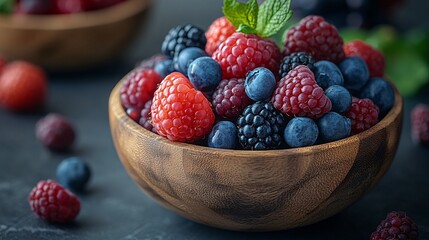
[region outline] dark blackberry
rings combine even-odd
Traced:
[[[279,74],[281,78],[285,77],[289,71],[300,65],[304,65],[308,67],[313,73],[315,69],[314,66],[315,61],[313,57],[309,54],[305,52],[297,52],[284,57],[280,66]]]
[[[276,110],[272,104],[260,101],[246,107],[244,111],[237,121],[239,142],[244,149],[261,150],[274,149],[279,147],[282,142],[282,137],[284,129],[286,125],[286,121],[282,113]]]
[[[207,41],[205,36],[205,32],[201,29],[191,24],[181,25],[175,27],[170,30],[163,41],[161,50],[163,54],[169,57],[177,58],[179,53],[184,49],[188,47],[196,47],[200,48],[204,50]]]

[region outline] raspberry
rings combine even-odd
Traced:
[[[343,40],[334,26],[325,21],[323,17],[319,16],[309,16],[302,19],[299,23],[288,30],[284,44],[285,48],[285,55],[289,55],[295,52],[307,52],[314,57],[316,61],[327,60],[337,63],[341,62],[345,57],[343,46]]]
[[[366,130],[375,125],[378,121],[379,112],[379,108],[369,99],[365,98],[366,99],[359,99],[353,96],[351,106],[345,114],[347,118],[351,119],[352,123],[352,134],[357,134]]]
[[[155,93],[151,109],[152,123],[154,127],[160,135],[164,136],[173,141],[186,142],[194,142],[203,138],[206,134],[210,133],[212,127],[214,123],[215,117],[209,102],[202,92],[195,90],[189,80],[182,74],[178,72],[173,72],[164,79]]]
[[[218,48],[219,45],[223,42],[231,35],[236,31],[235,27],[228,21],[226,17],[220,17],[213,22],[208,29],[205,34],[207,39],[207,42],[205,50],[209,55],[212,55],[214,51]]]
[[[151,122],[151,112],[152,100],[149,100],[145,105],[143,109],[141,110],[140,117],[138,121],[138,123],[146,129],[155,133],[156,133],[156,130],[153,126]]]
[[[315,71],[315,66],[314,68],[315,61],[313,57],[309,54],[305,52],[297,52],[284,57],[281,64],[279,72],[280,78],[282,78],[286,76],[289,71],[300,65],[306,65],[310,70]]]
[[[429,105],[420,104],[416,106],[412,109],[411,115],[412,129],[411,131],[413,140],[417,143],[421,143],[426,146],[429,147]]]
[[[387,216],[378,226],[375,232],[371,234],[370,240],[379,240],[398,239],[414,240],[418,239],[418,228],[417,224],[413,222],[411,218],[407,216],[405,212],[390,212]]]
[[[68,150],[73,144],[75,140],[76,135],[73,127],[69,121],[64,117],[58,114],[52,113],[39,120],[36,124],[36,136],[42,143],[44,145],[50,149],[54,150],[63,151]]]
[[[225,118],[233,118],[239,116],[243,111],[245,107],[252,103],[252,101],[246,94],[244,85],[245,79],[241,78],[234,78],[232,79],[225,79],[220,82],[213,94],[213,99],[212,103],[215,110],[218,115]]]
[[[188,24],[183,26],[181,25],[175,27],[170,30],[163,41],[161,50],[163,54],[169,57],[173,58],[177,58],[179,53],[184,49],[188,47],[197,47],[205,50],[206,42],[207,42],[204,31],[197,27],[190,24]]]
[[[12,111],[33,111],[38,109],[44,105],[47,91],[47,80],[44,71],[40,68],[30,63],[22,61],[17,61],[6,65],[3,70],[3,72],[0,77],[0,106],[1,106]]]
[[[286,125],[286,122],[283,115],[278,111],[274,107],[271,103],[259,102],[254,103],[254,104],[247,106],[242,114],[237,121],[239,142],[244,149],[261,150],[274,149],[279,147],[282,141],[284,129]]]
[[[257,67],[265,67],[267,68],[277,75],[279,69],[281,58],[280,48],[271,40],[267,38],[262,38],[256,35],[236,32],[224,41],[211,56],[221,65],[224,79],[237,78],[245,78],[246,74]]]
[[[275,108],[290,116],[292,115],[297,116],[304,116],[312,118],[318,118],[331,110],[332,105],[330,100],[324,93],[323,89],[317,85],[313,72],[306,66],[300,65],[289,72],[286,77],[282,78],[279,82],[271,100]]]
[[[152,69],[145,69],[135,68],[126,78],[122,85],[121,92],[120,90],[121,97],[121,101],[122,105],[126,108],[134,108],[138,111],[143,108],[146,102],[151,99],[158,85],[162,81],[161,76],[157,72]]]
[[[6,60],[1,57],[0,58],[0,74],[1,74],[7,62],[6,61]]]
[[[385,68],[385,61],[384,56],[381,52],[374,48],[370,45],[360,40],[355,40],[344,44],[344,51],[347,57],[356,56],[362,58],[366,63],[369,69],[370,73],[370,77],[383,77]]]
[[[79,213],[80,209],[80,202],[78,198],[72,193],[53,180],[48,180],[44,181],[40,181],[32,190],[29,196],[29,201],[32,211],[40,218],[47,221],[55,223],[66,223],[71,221],[75,219]]]

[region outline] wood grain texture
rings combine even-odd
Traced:
[[[142,128],[127,116],[120,103],[118,84],[111,93],[109,104],[109,116],[112,135],[117,152],[126,170],[143,191],[160,204],[191,220],[219,228],[242,231],[264,231],[283,230],[311,224],[329,217],[349,206],[375,185],[388,169],[394,158],[399,141],[402,125],[403,101],[396,88],[396,99],[394,107],[383,120],[370,129],[360,134],[335,142],[305,148],[262,151],[222,150],[182,143],[175,143]]]
[[[115,6],[97,11],[65,15],[40,16],[20,15],[0,16],[0,55],[9,60],[25,60],[30,61],[50,70],[59,71],[65,71],[80,70],[95,66],[111,59],[123,51],[138,32],[146,11],[149,7],[151,0],[129,0]]]

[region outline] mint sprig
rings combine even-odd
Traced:
[[[0,14],[8,14],[12,12],[14,7],[14,0],[0,0]]]
[[[224,0],[223,12],[226,17],[239,32],[256,34],[262,37],[269,37],[275,35],[279,30],[283,29],[288,20],[291,18],[292,14],[290,7],[291,0],[266,0],[259,6],[256,0],[250,0],[246,3],[241,3],[236,0]]]

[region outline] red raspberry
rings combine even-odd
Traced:
[[[213,99],[212,103],[215,110],[218,115],[225,118],[233,118],[239,116],[243,112],[244,108],[252,103],[252,101],[246,94],[244,85],[245,79],[241,78],[238,79],[235,78],[231,79],[225,79],[220,82],[213,94]]]
[[[334,26],[325,21],[323,17],[319,16],[309,16],[302,19],[299,23],[288,30],[284,44],[285,48],[285,57],[296,52],[306,52],[314,57],[316,61],[323,60],[328,60],[339,64],[345,57],[343,46],[343,40]]]
[[[85,11],[86,7],[85,5],[86,1],[87,0],[54,0],[54,13],[57,14],[68,14],[81,12]]]
[[[207,39],[205,50],[209,55],[212,55],[214,51],[218,48],[218,46],[234,33],[236,29],[235,28],[227,19],[227,18],[223,16],[215,20],[210,26],[205,34]]]
[[[209,102],[202,92],[195,90],[189,80],[182,74],[178,72],[173,72],[164,79],[155,93],[151,109],[152,119],[152,123],[154,127],[160,135],[164,136],[173,141],[186,142],[194,142],[201,139],[210,132],[214,123],[215,117]]]
[[[409,217],[403,212],[390,212],[387,216],[378,226],[376,231],[371,234],[370,240],[385,240],[396,239],[417,240],[419,235],[418,231],[418,227],[416,223]]]
[[[412,139],[417,143],[421,143],[429,148],[429,105],[419,104],[418,105],[414,107],[411,113],[412,131],[411,130],[412,135]]]
[[[135,68],[132,72],[127,75],[125,80],[122,85],[121,92],[120,90],[121,97],[121,101],[122,105],[126,108],[135,108],[137,112],[142,109],[147,101],[151,99],[158,85],[162,79],[158,73],[152,69],[147,69]]]
[[[379,112],[379,108],[374,104],[372,100],[366,98],[364,99],[359,99],[353,96],[351,106],[347,112],[344,115],[352,121],[352,134],[357,134],[366,130],[375,125],[378,121]]]
[[[381,52],[374,48],[370,45],[360,40],[355,40],[344,44],[344,50],[347,57],[352,56],[357,56],[363,59],[366,63],[369,69],[371,77],[383,77],[385,68],[385,60],[384,56]]]
[[[151,112],[152,100],[149,100],[145,105],[143,109],[141,110],[140,117],[138,121],[138,123],[146,129],[155,133],[157,133],[151,122]]]
[[[52,114],[52,113],[39,120],[36,124],[36,136],[43,144],[45,146],[53,150],[64,151],[69,149],[73,144],[75,140],[76,135],[73,127],[69,121],[64,117],[58,114]]]
[[[3,72],[0,76],[0,106],[1,106],[12,111],[32,111],[36,110],[44,105],[47,91],[47,80],[44,71],[40,68],[30,63],[22,61],[17,61],[6,65],[3,70]]]
[[[52,180],[48,180],[44,181],[40,181],[32,190],[29,196],[29,201],[32,211],[40,218],[47,221],[55,223],[66,223],[71,221],[75,219],[79,213],[80,209],[80,202],[78,198],[72,193],[63,187],[58,183]]]
[[[1,74],[7,62],[6,61],[6,60],[0,57],[0,74]]]
[[[296,116],[306,116],[312,118],[318,118],[331,110],[332,104],[329,98],[324,93],[323,89],[319,86],[318,86],[313,73],[306,65],[301,65],[291,70],[284,78],[279,81],[274,93],[271,101],[276,109],[277,109],[289,116],[293,115]]]
[[[219,46],[212,56],[220,65],[222,69],[224,79],[237,78],[245,78],[246,74],[257,67],[265,67],[271,70],[274,74],[278,74],[278,72],[281,60],[281,55],[280,50],[276,44],[271,40],[267,38],[262,38],[256,35],[237,32],[233,34],[222,43]]]

